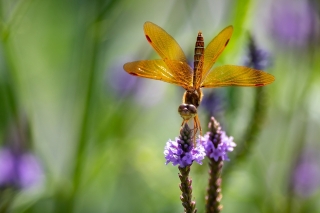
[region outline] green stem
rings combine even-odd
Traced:
[[[87,60],[87,55],[91,56],[89,63],[89,74],[87,84],[88,85],[87,90],[85,94],[83,114],[82,120],[80,128],[80,133],[78,143],[76,148],[76,152],[75,163],[73,171],[71,175],[73,182],[73,187],[70,195],[70,199],[67,204],[68,212],[74,212],[74,209],[76,201],[76,197],[78,193],[81,182],[82,176],[82,171],[85,158],[86,145],[89,138],[90,121],[95,103],[94,96],[95,92],[94,85],[95,80],[97,79],[98,69],[99,46],[101,42],[101,34],[102,30],[101,20],[105,17],[106,13],[116,6],[119,1],[112,0],[106,3],[104,1],[100,0],[96,2],[95,9],[97,15],[88,29],[89,29],[88,36],[87,40],[89,44],[90,53],[85,56]]]
[[[232,170],[232,167],[243,161],[249,156],[249,151],[250,153],[251,149],[255,143],[258,135],[263,125],[264,121],[266,117],[267,106],[266,99],[266,89],[263,87],[258,87],[255,91],[255,100],[253,112],[254,112],[252,116],[243,139],[238,145],[236,149],[237,151],[232,164],[227,164],[224,169],[224,174],[226,174]]]
[[[5,28],[1,28],[1,40],[3,51],[3,55],[5,63],[5,69],[6,71],[4,76],[6,80],[3,83],[3,87],[1,88],[4,95],[4,102],[5,110],[6,112],[4,114],[5,118],[1,118],[2,122],[9,122],[13,121],[13,123],[15,123],[19,125],[19,105],[20,107],[18,93],[17,91],[18,89],[17,83],[18,79],[17,74],[14,57],[12,51],[13,51],[10,45],[9,40],[9,33],[8,29],[4,27]]]
[[[305,141],[306,134],[307,130],[307,123],[304,119],[304,121],[301,121],[301,126],[298,140],[292,153],[292,159],[290,160],[291,164],[287,174],[287,179],[284,181],[287,183],[287,187],[286,194],[287,192],[286,199],[285,212],[288,213],[292,212],[292,210],[294,202],[295,195],[294,188],[295,185],[294,180],[294,174],[296,169],[300,162],[301,158],[301,157],[305,151],[304,147],[306,146]],[[306,116],[303,117],[307,117],[306,112],[302,111],[301,114]]]
[[[90,62],[89,74],[88,79],[88,85],[87,90],[85,96],[83,115],[82,121],[80,129],[80,134],[78,142],[76,149],[76,153],[74,169],[72,174],[71,174],[73,182],[73,188],[71,194],[70,200],[68,203],[68,212],[73,212],[74,207],[76,199],[76,196],[79,190],[80,185],[82,176],[82,170],[83,166],[86,147],[86,143],[89,137],[89,121],[94,103],[93,97],[94,91],[94,80],[96,79],[97,71],[97,62],[99,46],[99,40],[97,39],[99,35],[100,29],[98,24],[93,23],[93,35],[89,34],[90,38],[88,39],[92,46],[92,52]]]
[[[17,191],[13,189],[7,188],[9,189],[0,189],[0,212],[2,213],[11,212],[10,209],[10,207],[13,202],[15,197],[16,197],[17,193]]]

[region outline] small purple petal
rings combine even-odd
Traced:
[[[222,159],[220,160],[229,161],[229,159],[227,155],[227,153],[233,151],[233,150],[236,145],[233,141],[233,137],[228,137],[224,131],[221,131],[220,140],[222,141],[214,144],[218,144],[216,149],[215,145],[214,147],[213,141],[210,140],[210,132],[209,132],[203,137],[198,142],[198,143],[202,143],[205,150],[206,154],[208,157],[217,161],[218,161],[220,157]]]
[[[200,144],[195,148],[191,147],[190,151],[186,152],[183,150],[181,146],[177,146],[178,142],[176,141],[180,140],[177,137],[175,141],[169,140],[166,144],[164,153],[166,161],[166,165],[167,164],[171,162],[173,166],[178,165],[179,165],[179,167],[183,168],[190,165],[195,161],[199,164],[201,165],[205,155],[205,151],[202,145]]]
[[[12,170],[14,163],[13,164],[13,159],[9,150],[3,149],[4,150],[0,150],[0,185],[6,184],[6,183],[12,179],[13,174]]]
[[[41,167],[36,157],[29,153],[15,153],[8,149],[2,149],[0,152],[0,186],[9,186],[21,188],[28,188],[32,186],[37,185],[42,182],[43,178],[43,172]]]
[[[316,14],[314,8],[306,1],[297,1],[293,2],[289,0],[284,0],[277,2],[272,9],[272,29],[275,36],[280,42],[285,44],[289,43],[298,46],[306,44],[314,32],[316,20]]]
[[[20,170],[21,184],[23,188],[27,188],[37,183],[38,183],[42,182],[43,174],[42,169],[40,165],[35,156],[31,155],[33,154],[26,153],[21,157],[20,168]]]
[[[293,188],[296,194],[303,198],[307,198],[314,194],[319,188],[320,186],[320,166],[317,157],[317,153],[313,151],[309,150],[301,154],[300,158],[297,163],[293,172],[292,180]]]

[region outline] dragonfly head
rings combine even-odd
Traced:
[[[178,111],[182,118],[186,121],[190,120],[190,119],[195,117],[197,114],[197,109],[194,105],[190,104],[181,104],[178,109]]]

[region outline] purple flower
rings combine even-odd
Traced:
[[[255,69],[262,70],[266,69],[270,64],[270,54],[264,50],[257,47],[255,40],[250,36],[249,39],[249,43],[247,52],[248,52],[247,56],[246,57],[244,65],[248,67],[251,67]]]
[[[233,137],[228,137],[224,131],[221,131],[220,139],[221,141],[215,148],[214,144],[215,142],[210,139],[210,134],[212,133],[208,132],[201,140],[203,145],[207,156],[210,158],[214,159],[216,162],[220,158],[225,161],[229,161],[229,159],[227,155],[228,152],[231,152],[235,149],[233,148],[237,145],[233,142]],[[214,140],[220,140],[215,138]]]
[[[7,187],[12,187],[20,189],[25,189],[40,183],[43,179],[43,172],[41,167],[38,161],[35,156],[29,153],[15,153],[9,149],[2,149],[0,152],[0,188]]]
[[[117,96],[125,96],[136,93],[137,92],[138,86],[138,78],[134,76],[130,75],[127,74],[123,69],[123,65],[122,65],[124,61],[130,61],[133,59],[130,57],[123,57],[119,59],[113,64],[111,66],[108,70],[107,75],[107,85],[110,86]]]
[[[298,161],[298,162],[294,170],[293,176],[292,179],[292,185],[295,193],[301,197],[308,197],[315,193],[319,188],[320,186],[320,166],[318,161],[317,160],[317,153],[316,153],[312,151],[308,151],[303,153],[302,154],[302,155]]]
[[[288,44],[289,43],[299,46],[301,45],[305,45],[314,33],[316,19],[316,15],[314,10],[307,1],[297,1],[283,0],[276,3],[272,9],[272,16],[273,32],[277,39],[282,43]]]
[[[167,164],[171,162],[174,166],[179,164],[179,167],[183,168],[190,165],[195,161],[201,165],[205,155],[205,151],[202,145],[203,144],[198,143],[198,144],[195,148],[194,146],[192,136],[192,131],[186,123],[182,129],[181,128],[179,139],[178,137],[174,140],[169,140],[166,144],[164,152],[166,163]]]
[[[198,141],[198,145],[200,142],[203,146],[208,157],[215,160],[216,161],[221,160],[225,161],[229,161],[229,159],[227,155],[228,152],[231,152],[235,149],[233,148],[237,145],[233,142],[233,137],[228,137],[225,132],[221,130],[220,124],[212,117],[208,127],[212,130],[210,132],[206,133],[206,135],[199,140]]]
[[[210,92],[204,95],[202,101],[201,106],[208,112],[210,116],[217,116],[222,113],[223,113],[224,106],[225,104],[225,100],[224,95],[220,92],[222,91],[211,90]]]

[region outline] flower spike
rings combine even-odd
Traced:
[[[201,165],[205,155],[205,151],[202,145],[199,142],[195,148],[192,138],[193,138],[193,132],[190,128],[186,122],[182,128],[181,128],[180,132],[180,136],[178,137],[173,141],[169,139],[169,140],[166,144],[164,153],[166,160],[166,164],[170,163],[171,162],[174,166],[177,165],[182,168],[189,166],[195,161],[199,164]]]

